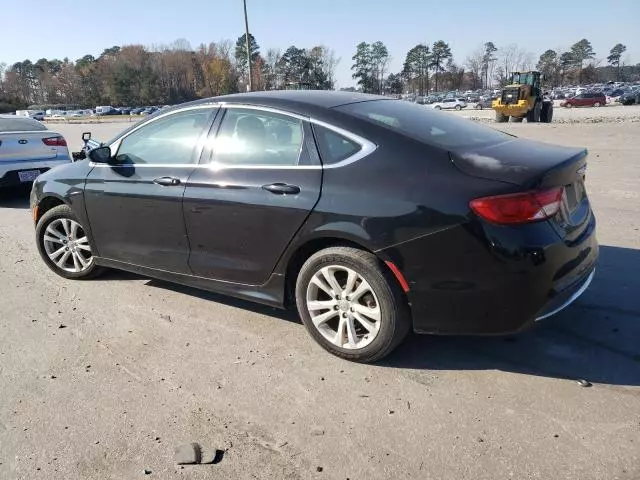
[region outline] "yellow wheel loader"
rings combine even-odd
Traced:
[[[515,122],[521,122],[526,118],[528,122],[541,122],[548,123],[552,121],[553,113],[553,101],[549,98],[544,96],[541,87],[541,74],[537,71],[531,71],[527,72],[513,72],[510,84],[503,88],[499,97],[493,101],[492,107],[495,111],[496,122],[501,123],[508,122],[510,117]]]

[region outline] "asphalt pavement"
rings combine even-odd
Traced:
[[[640,479],[640,171],[640,123],[531,125],[503,124],[500,128],[528,138],[590,148],[587,186],[597,217],[601,253],[598,271],[590,288],[573,306],[522,334],[504,337],[457,337],[411,336],[387,360],[375,365],[352,364],[331,356],[313,343],[294,314],[114,270],[97,281],[66,281],[48,270],[37,254],[26,188],[0,192],[0,478],[85,480],[96,479],[369,479]],[[174,449],[191,441],[220,452],[214,465],[177,466]],[[86,125],[60,125],[56,127],[75,147]],[[91,125],[95,138],[111,138],[122,124]]]

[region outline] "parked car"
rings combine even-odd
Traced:
[[[140,114],[145,115],[150,115],[154,113],[158,110],[156,107],[148,107],[146,108],[140,112]]]
[[[30,197],[36,224],[37,247],[46,265],[63,278],[88,279],[108,266],[280,307],[295,305],[310,335],[325,349],[345,359],[364,362],[378,360],[393,350],[411,328],[421,333],[480,334],[513,332],[559,311],[578,297],[591,282],[598,253],[594,218],[585,189],[586,150],[523,140],[483,125],[408,102],[348,92],[310,91],[278,91],[235,94],[177,106],[128,128],[110,142],[89,151],[89,159],[47,172],[36,180]]]
[[[110,106],[97,106],[95,110],[96,115],[100,116],[107,115],[113,115],[119,113],[114,107]]]
[[[131,113],[132,109],[131,107],[122,107],[118,110],[120,110],[121,115],[128,115]]]
[[[475,109],[480,109],[480,110],[489,108],[488,109],[492,108],[492,103],[494,99],[495,98],[487,97],[481,97],[481,98],[475,105]]]
[[[64,137],[58,133],[50,131],[45,125],[34,119],[25,116],[9,115],[0,115],[0,188],[33,181],[39,174],[57,166],[71,162],[71,158]]]
[[[429,106],[434,109],[451,109],[460,110],[467,107],[467,103],[466,100],[459,98],[446,98],[434,103]]]
[[[131,115],[137,115],[141,114],[142,111],[146,109],[142,107],[136,107],[138,108],[133,108],[130,112]]]
[[[26,117],[34,119],[40,121],[44,120],[45,114],[45,112],[40,110],[17,110],[15,113],[16,116]]]
[[[628,105],[640,104],[640,91],[636,90],[637,91],[633,91],[626,93],[620,97],[619,102],[623,105],[629,106]]]
[[[567,108],[588,106],[597,107],[601,106],[606,105],[606,97],[602,93],[590,92],[585,92],[577,95],[573,97],[563,100],[560,105]]]

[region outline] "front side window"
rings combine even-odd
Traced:
[[[163,165],[188,164],[195,163],[194,153],[197,142],[209,123],[212,110],[211,108],[190,110],[173,114],[157,119],[126,136],[121,142],[115,158],[118,164],[142,164]]]
[[[282,114],[254,109],[242,108],[229,108],[223,118],[213,146],[212,162],[232,166],[260,165],[269,166],[294,166],[299,164],[304,137],[302,120]]]

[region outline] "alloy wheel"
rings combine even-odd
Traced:
[[[369,283],[358,273],[354,270],[345,266],[331,265],[322,268],[313,275],[307,287],[306,296],[306,306],[314,326],[323,337],[337,347],[354,350],[363,348],[370,344],[379,333],[382,314],[377,296]]]
[[[59,268],[67,272],[74,273],[82,272],[88,269],[93,264],[93,258],[88,239],[81,225],[76,221],[66,218],[57,218],[46,227],[43,238],[44,249],[49,259]]]

